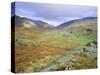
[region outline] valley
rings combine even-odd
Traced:
[[[97,68],[97,18],[89,18],[76,20],[67,26],[67,24],[65,23],[57,27],[53,27],[53,26],[41,21],[32,20],[24,18],[24,19],[20,17],[15,18],[16,19],[18,19],[16,22],[15,23],[15,59],[16,72],[35,72],[52,71],[71,70],[82,69]],[[18,18],[21,18],[19,19]]]

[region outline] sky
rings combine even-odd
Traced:
[[[57,26],[63,23],[71,20],[78,19],[86,17],[97,17],[97,7],[93,6],[88,6],[76,5],[60,4],[55,4],[39,3],[23,2],[16,2],[15,5],[15,14],[19,16],[28,18],[34,20],[40,20],[48,23],[54,26]]]

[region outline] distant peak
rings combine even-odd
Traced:
[[[84,19],[97,19],[97,17],[84,17],[86,18],[81,18]]]

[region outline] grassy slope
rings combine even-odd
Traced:
[[[97,39],[95,38],[97,37],[93,36],[96,35],[95,32],[91,33],[94,35],[89,34],[86,34],[80,30],[82,30],[85,29],[81,27],[79,30],[81,31],[79,33],[77,30],[77,35],[75,31],[75,33],[70,33],[68,29],[68,31],[64,30],[57,30],[45,31],[41,31],[33,29],[24,28],[16,29],[16,72],[26,72],[39,71],[43,68],[47,66],[56,60],[57,58],[61,56],[65,53],[78,47],[80,47],[85,45],[90,42]],[[88,60],[88,58],[82,57],[83,58],[78,61],[83,60],[81,61],[85,60]],[[81,67],[82,69],[81,65],[82,66],[85,68],[87,68],[86,65],[84,65],[81,64],[80,69]],[[91,59],[89,62],[84,61],[85,64],[87,63],[91,63],[90,61],[92,61]],[[94,30],[93,28],[94,31],[96,30],[96,26]],[[75,28],[74,30],[76,31],[77,29]]]

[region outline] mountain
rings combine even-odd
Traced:
[[[58,26],[57,29],[62,30],[64,30],[71,33],[78,34],[86,34],[96,36],[97,30],[97,18],[95,17],[86,17],[86,18],[74,20],[67,22],[64,23]]]
[[[54,27],[45,22],[38,20],[32,20],[24,17],[20,17],[20,16],[15,15],[11,17],[12,24],[14,24],[15,21],[15,27],[22,27],[31,28],[29,27],[34,28],[40,28],[43,29],[41,28],[45,29],[43,28],[52,29]]]
[[[96,17],[84,17],[86,18],[82,18],[82,20],[94,20],[98,18]]]
[[[85,18],[72,20],[64,23],[60,25],[59,24],[57,28],[64,28],[68,26],[73,25],[76,23],[79,23],[87,21],[96,20],[98,18],[96,17],[87,17]]]
[[[16,16],[12,16],[11,19],[11,23],[17,27],[21,27],[23,25],[22,22],[23,24],[21,17],[14,15]]]

